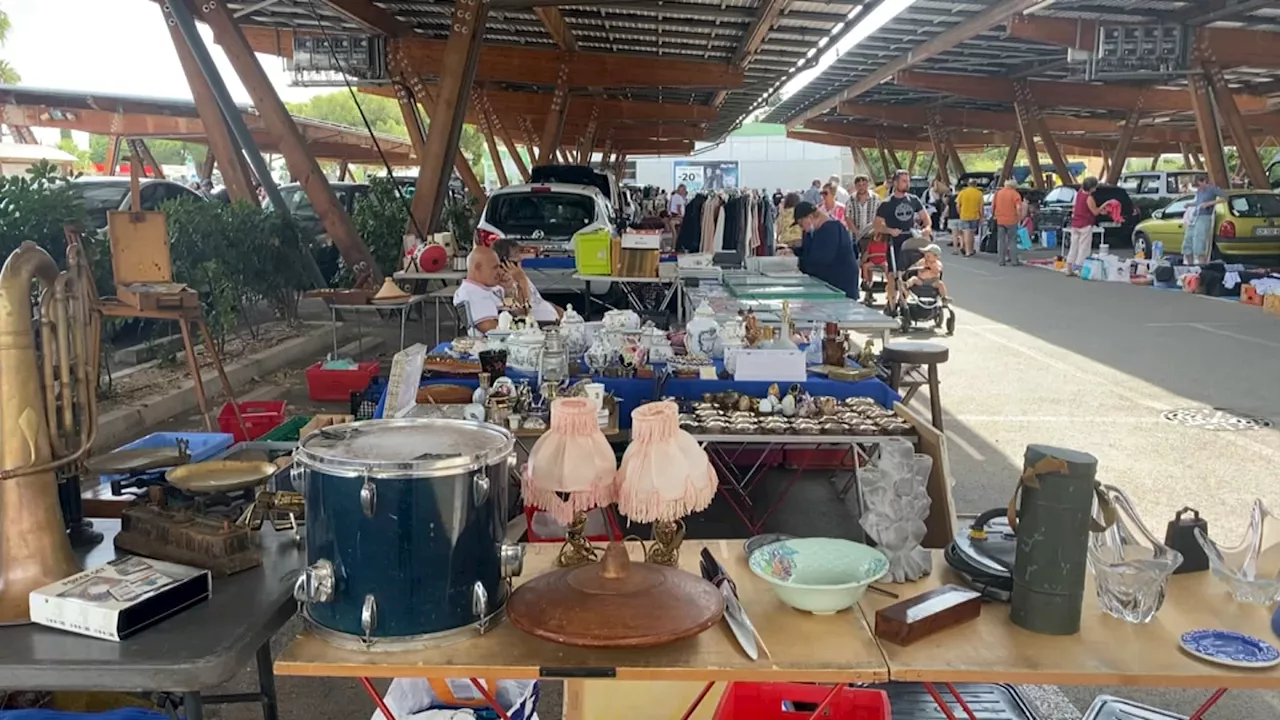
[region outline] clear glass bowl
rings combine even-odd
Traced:
[[[1254,501],[1246,534],[1241,543],[1233,547],[1220,546],[1196,527],[1194,536],[1206,553],[1213,576],[1226,584],[1234,598],[1238,601],[1270,606],[1280,601],[1280,522],[1259,499]]]
[[[1134,623],[1146,623],[1152,620],[1163,603],[1167,581],[1183,559],[1181,554],[1161,542],[1147,529],[1127,495],[1116,486],[1102,485],[1103,492],[1115,511],[1115,522],[1104,531],[1091,533],[1088,557],[1095,576],[1098,600],[1105,612],[1117,618]]]

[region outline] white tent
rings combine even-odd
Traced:
[[[30,167],[44,160],[53,164],[65,173],[73,171],[77,160],[75,156],[56,148],[41,145],[10,143],[0,143],[0,176],[6,176],[24,173]]]

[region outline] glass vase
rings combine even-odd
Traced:
[[[1098,599],[1103,610],[1114,617],[1133,623],[1146,623],[1152,620],[1162,605],[1168,580],[1183,559],[1181,554],[1165,545],[1152,534],[1142,521],[1128,496],[1118,487],[1103,484],[1102,489],[1115,512],[1115,522],[1103,531],[1091,533],[1088,554],[1089,565],[1094,571]]]
[[[1197,527],[1193,532],[1208,557],[1211,573],[1228,587],[1232,595],[1237,601],[1270,606],[1280,601],[1280,522],[1259,499],[1254,501],[1245,538],[1240,544],[1233,547],[1220,546]]]

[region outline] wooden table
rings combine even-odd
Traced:
[[[658,648],[639,650],[601,650],[562,646],[527,635],[505,622],[484,636],[458,645],[404,653],[371,653],[334,648],[305,629],[288,645],[275,664],[279,675],[326,677],[436,678],[485,677],[512,679],[558,678],[566,680],[566,720],[581,720],[585,680],[592,678],[624,680],[727,681],[800,681],[834,683],[884,682],[889,676],[883,656],[861,612],[853,610],[830,616],[816,616],[796,611],[780,603],[772,589],[748,570],[741,541],[687,541],[681,549],[681,568],[697,574],[700,549],[708,546],[738,584],[740,597],[773,657],[752,661],[745,655],[724,622],[695,637]],[[557,543],[528,545],[522,579],[550,570],[560,547]],[[638,543],[629,543],[633,559],[641,557]]]

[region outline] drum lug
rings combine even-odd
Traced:
[[[477,507],[481,506],[488,500],[490,489],[490,481],[486,471],[482,470],[476,472],[473,476],[473,490],[474,502]]]
[[[499,548],[500,564],[500,573],[502,578],[507,579],[518,576],[522,573],[525,547],[519,544],[502,543]]]
[[[327,560],[321,560],[303,569],[301,574],[295,582],[293,594],[297,601],[303,603],[322,603],[331,601],[334,595],[335,583],[335,572],[333,564]]]
[[[360,504],[364,515],[368,518],[373,519],[376,508],[376,487],[372,482],[371,478],[366,476],[360,490]]]
[[[482,619],[487,618],[489,614],[488,609],[488,594],[482,583],[478,581],[473,585],[472,596],[472,606],[473,614],[478,618]]]
[[[376,629],[377,623],[377,609],[375,597],[371,594],[365,596],[361,612],[361,626],[365,636],[365,640],[370,641],[372,632]]]

